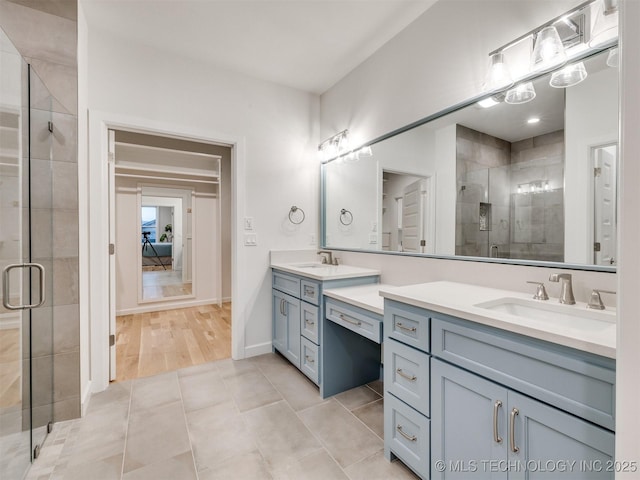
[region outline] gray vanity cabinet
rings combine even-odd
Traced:
[[[536,479],[540,478],[611,479],[620,465],[614,463],[615,433],[615,360],[454,317],[385,299],[385,454],[388,459],[398,457],[424,479]]]
[[[293,364],[300,369],[300,358],[301,347],[300,338],[300,320],[301,304],[300,300],[274,289],[272,294],[273,296],[273,347],[281,353]]]
[[[377,283],[378,275],[372,275],[361,277],[320,280],[291,274],[274,268],[272,274],[272,341],[273,349],[278,351],[318,386],[323,397],[339,393],[336,389],[342,385],[339,381],[343,376],[335,373],[346,369],[344,364],[334,367],[332,362],[339,358],[340,349],[345,346],[340,343],[344,336],[333,337],[328,331],[328,344],[323,346],[325,308],[322,293],[324,288],[332,288]],[[323,347],[332,358],[327,359],[328,366],[323,357]],[[351,342],[348,348],[367,348]],[[327,368],[333,373],[323,381],[323,377]],[[364,367],[352,368],[359,373]],[[379,370],[379,359],[375,366]]]
[[[432,479],[476,478],[483,479],[514,479],[561,478],[600,479],[613,478],[612,468],[614,440],[614,433],[450,364],[434,359],[432,363],[432,406],[434,413],[432,417]]]

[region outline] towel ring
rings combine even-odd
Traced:
[[[292,206],[288,215],[289,220],[292,224],[297,225],[302,224],[305,219],[305,213],[303,209],[299,207],[295,206]],[[302,217],[297,221],[295,221],[293,217],[297,212],[301,212]]]
[[[344,209],[341,209],[339,218],[340,222],[341,223],[346,226],[350,225],[353,221],[353,215],[349,210],[342,208]]]

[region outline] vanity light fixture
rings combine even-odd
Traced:
[[[539,31],[535,36],[534,48],[531,58],[531,70],[546,70],[561,64],[566,61],[566,54],[564,46],[559,34],[555,26],[550,25]]]
[[[496,101],[493,97],[488,97],[484,99],[477,102],[478,105],[483,108],[489,108],[499,104],[500,102]]]
[[[551,87],[558,88],[564,88],[576,85],[587,78],[587,72],[583,62],[577,62],[579,63],[571,64],[553,73],[549,83]]]
[[[619,63],[618,47],[617,49],[617,47],[610,50],[606,61],[607,66],[614,68],[618,67]]]
[[[318,150],[321,154],[323,162],[331,159],[349,152],[349,131],[346,129],[319,143]]]
[[[363,158],[370,157],[373,155],[372,150],[370,146],[364,146],[355,152],[355,155],[357,159]]]
[[[513,82],[509,69],[504,61],[504,54],[501,52],[491,54],[489,69],[485,83],[485,89],[491,91],[501,89],[512,84]]]
[[[599,0],[598,11],[597,9],[596,18],[589,43],[591,47],[603,44],[611,41],[618,36],[618,0]]]
[[[536,96],[536,92],[532,82],[525,82],[527,83],[522,83],[511,89],[506,92],[505,102],[509,104],[520,104],[529,102],[533,100]]]

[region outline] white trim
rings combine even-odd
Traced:
[[[168,302],[145,305],[138,307],[116,310],[116,316],[126,315],[150,312],[162,311],[206,305],[214,305],[218,303],[217,297],[212,299],[198,300],[172,302]]]
[[[223,297],[221,300],[222,303],[227,303],[232,301],[232,297]]]
[[[87,211],[91,213],[86,217],[81,214],[79,227],[81,232],[88,232],[88,238],[80,247],[80,272],[89,272],[87,296],[80,301],[87,302],[90,327],[90,351],[92,390],[96,392],[106,389],[109,383],[109,350],[108,346],[109,324],[109,295],[108,213],[107,132],[109,128],[142,133],[149,133],[177,138],[182,138],[232,146],[232,273],[232,297],[235,303],[232,313],[232,358],[237,359],[245,358],[246,293],[241,287],[245,282],[245,251],[238,247],[242,232],[242,219],[245,209],[245,142],[243,138],[204,130],[194,127],[90,109],[89,113],[89,155],[87,177],[80,176],[79,183],[87,185]]]
[[[245,347],[245,358],[247,358],[265,354],[273,352],[272,342],[266,342],[264,343],[258,344]]]
[[[81,402],[81,417],[84,417],[87,413],[89,405],[91,399],[92,391],[91,387],[93,381],[89,380],[82,393]]]

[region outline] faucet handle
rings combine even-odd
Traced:
[[[536,293],[533,297],[534,299],[539,300],[548,300],[549,298],[545,288],[545,286],[543,282],[530,281],[527,281],[527,283],[532,284],[534,284],[538,286],[536,292]]]
[[[601,293],[612,294],[616,294],[616,292],[604,290],[597,289],[593,289],[591,294],[590,299],[587,305],[587,308],[599,310],[604,310],[605,308],[600,295]]]

